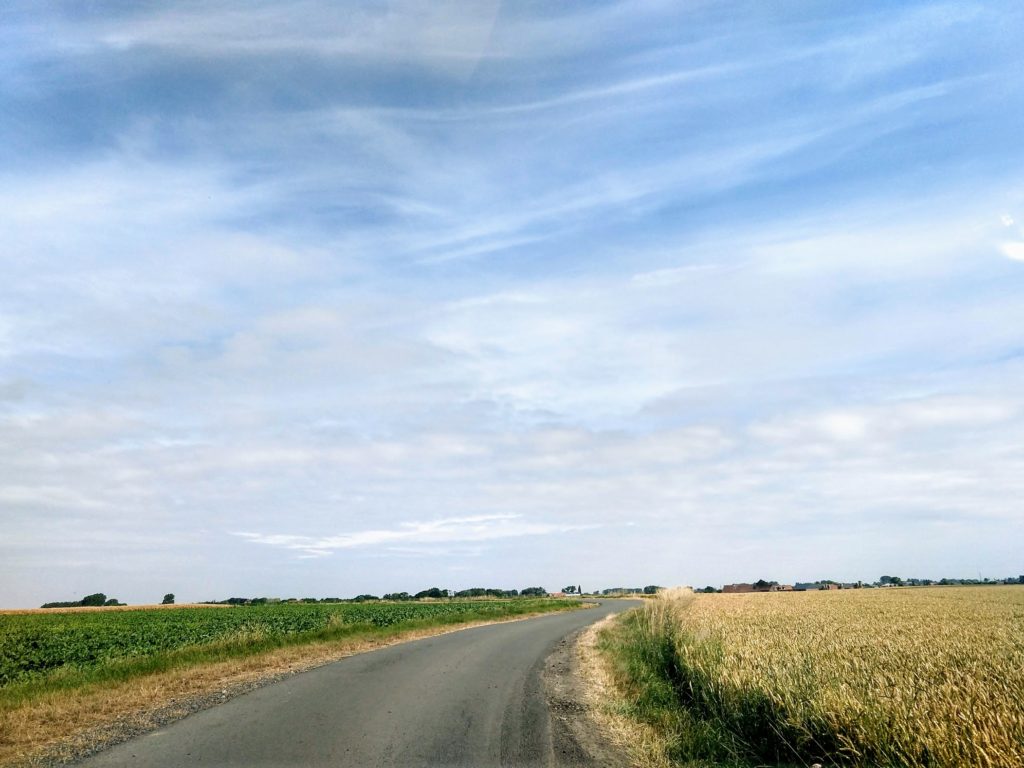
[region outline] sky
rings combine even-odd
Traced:
[[[498,2],[494,0],[107,2],[14,2],[0,6],[0,606],[27,607],[99,591],[132,603],[248,596],[327,597],[431,588],[715,584],[737,581],[1019,575],[1024,569],[1024,9],[1017,2]]]

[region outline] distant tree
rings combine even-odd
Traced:
[[[767,581],[763,579],[759,579],[759,580],[753,584],[755,590],[768,590],[772,586],[777,584],[777,581]]]
[[[562,591],[566,594],[576,594],[577,589],[575,585],[571,585],[569,586],[563,587]]]
[[[577,594],[582,596],[583,592],[581,585],[577,585]]]
[[[663,588],[655,585],[650,585],[643,588],[643,594],[653,595]]]
[[[709,594],[713,593],[717,593],[721,591],[712,586],[709,585],[698,591]]]
[[[428,598],[440,598],[448,596],[445,590],[443,593],[438,587],[434,587],[429,589],[421,591],[415,594],[415,599]]]
[[[895,586],[899,586],[903,584],[903,578],[896,576],[883,575],[879,580],[879,584],[891,584]]]
[[[107,600],[106,594],[100,593],[94,593],[83,598],[79,603],[83,606],[102,606]]]
[[[361,594],[352,599],[356,602],[379,601],[381,599],[375,595],[369,594]]]
[[[168,593],[164,595],[161,604],[166,605],[170,605],[175,603],[175,595],[172,593]]]
[[[111,598],[104,601],[103,605],[106,607],[116,606],[125,605],[119,602],[116,598]]]
[[[544,587],[530,587],[520,590],[520,596],[536,596],[541,597],[549,595],[547,591]]]
[[[402,591],[403,592],[392,593],[388,593],[383,596],[383,600],[396,601],[407,601],[414,598],[408,592]]]

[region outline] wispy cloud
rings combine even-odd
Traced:
[[[438,570],[473,583],[622,583],[828,576],[862,578],[876,572],[1002,572],[1020,561],[1004,531],[1019,523],[1024,470],[1021,381],[1024,196],[1019,131],[1022,10],[1013,4],[864,3],[814,11],[754,2],[690,4],[619,0],[563,5],[403,2],[337,7],[311,0],[270,3],[222,0],[173,6],[4,5],[0,27],[0,242],[0,557],[6,565],[0,603],[38,604],[86,581],[126,599],[316,592],[325,583],[346,594],[411,588]]]
[[[559,523],[540,523],[526,521],[520,514],[490,514],[401,523],[397,528],[370,530],[320,537],[242,532],[233,534],[249,541],[298,551],[308,556],[327,556],[333,551],[405,543],[419,545],[492,541],[498,539],[566,533],[600,527],[596,525],[570,525]]]
[[[828,410],[811,416],[794,419],[782,418],[773,422],[755,425],[751,431],[757,437],[776,442],[809,445],[821,440],[842,442],[861,441],[890,441],[924,430],[978,430],[1013,422],[1020,413],[1021,403],[1011,400],[996,400],[946,396],[908,399],[900,402],[880,404],[865,407]]]
[[[1016,241],[1009,242],[1005,242],[1001,245],[1001,249],[1004,255],[1011,260],[1020,261],[1024,261],[1024,242]]]

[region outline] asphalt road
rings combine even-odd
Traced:
[[[183,766],[290,766],[342,768],[372,766],[550,766],[558,763],[541,673],[545,659],[563,637],[609,614],[636,606],[634,601],[605,601],[600,607],[469,629],[353,656],[259,689],[88,758],[80,764],[92,768],[135,766],[142,768],[179,768]]]

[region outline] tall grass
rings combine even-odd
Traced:
[[[670,594],[625,618],[602,638],[630,713],[663,733],[668,756],[679,764],[772,765],[905,766],[939,768],[967,766],[1024,767],[1024,588],[983,587],[736,595]]]

